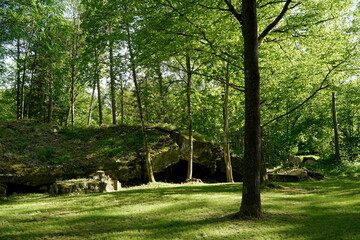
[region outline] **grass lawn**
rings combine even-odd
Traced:
[[[181,185],[159,184],[128,189],[118,192],[99,194],[87,194],[68,196],[50,197],[44,194],[32,194],[12,196],[6,202],[0,202],[0,240],[27,239],[172,239],[290,239],[332,240],[339,239],[360,239],[360,178],[334,178],[321,181],[315,181],[281,184],[285,188],[264,190],[262,194],[263,208],[265,213],[263,218],[258,220],[249,219],[245,220],[234,218],[239,209],[241,198],[241,184],[219,184]]]

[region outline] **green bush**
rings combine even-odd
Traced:
[[[319,164],[318,169],[325,173],[326,175],[335,176],[359,176],[360,174],[360,161],[357,161],[343,160],[339,162],[335,160],[335,155],[331,155],[326,158],[319,159],[320,166]]]

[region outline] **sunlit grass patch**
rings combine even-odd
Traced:
[[[270,190],[264,190],[262,194],[264,217],[260,219],[243,220],[234,217],[240,208],[241,194],[241,184],[210,184],[188,185],[160,183],[145,185],[116,192],[100,194],[84,194],[69,196],[50,197],[44,194],[37,194],[19,195],[10,197],[8,201],[0,203],[0,239],[355,239],[360,239],[360,229],[355,226],[360,226],[360,186],[358,178],[346,178],[342,179],[329,179],[325,181],[313,181],[298,183],[282,183],[283,187]]]

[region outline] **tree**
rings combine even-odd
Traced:
[[[189,181],[193,178],[193,121],[191,103],[191,98],[192,78],[192,71],[191,67],[190,56],[186,55],[186,83],[187,83],[186,88],[187,109],[188,121],[188,132],[189,158],[188,163],[187,176],[186,180]]]
[[[339,138],[338,121],[337,116],[336,99],[336,92],[333,92],[332,95],[332,112],[333,124],[334,134],[335,152],[335,160],[339,162],[341,161],[340,153]]]
[[[87,125],[90,126],[92,117],[93,106],[95,91],[96,87],[96,83],[95,80],[93,84],[91,98],[89,108],[87,121]]]
[[[145,124],[143,112],[142,101],[141,103],[140,91],[137,79],[135,60],[135,56],[134,56],[132,43],[131,41],[130,28],[129,23],[126,28],[127,36],[127,42],[130,60],[130,66],[132,74],[133,81],[134,83],[139,115],[143,137],[145,153],[145,159],[147,171],[148,179],[149,182],[155,182],[155,178],[153,172],[151,158],[150,152],[148,144],[148,139]]]
[[[244,60],[245,82],[245,133],[244,146],[245,150],[244,155],[244,169],[242,199],[240,211],[241,215],[258,217],[262,215],[261,201],[260,196],[260,172],[261,150],[260,146],[261,142],[260,121],[260,77],[258,65],[258,46],[257,13],[257,4],[255,0],[243,0],[242,3],[241,22],[242,26],[242,33],[244,40]],[[237,13],[235,16],[239,16]]]
[[[110,85],[110,90],[111,100],[112,118],[112,122],[115,126],[117,123],[117,116],[116,97],[115,77],[114,64],[114,52],[113,54],[114,46],[114,42],[112,38],[109,41],[109,65]],[[110,34],[112,33],[112,29],[110,26],[109,32]]]
[[[98,48],[95,48],[95,59],[94,74],[96,85],[98,98],[98,102],[99,120],[99,125],[101,125],[104,123],[103,116],[103,107],[101,90],[100,81],[100,61],[99,52]]]
[[[358,92],[360,91],[360,83],[357,77],[352,79],[348,79],[347,81],[343,81],[337,89],[338,95],[342,97],[337,99],[337,114],[341,125],[339,125],[339,132],[342,136],[339,140],[343,156],[345,155],[349,160],[356,161],[356,159],[359,159],[360,145],[360,112],[358,107],[360,104],[360,100]],[[330,149],[330,153],[333,153],[333,147]]]
[[[167,109],[166,105],[167,105],[166,99],[166,95],[164,83],[164,79],[162,74],[161,65],[159,62],[158,66],[154,67],[157,69],[155,69],[158,80],[159,103],[161,103],[158,119],[160,119],[160,122],[167,122]]]
[[[223,116],[224,124],[223,128],[224,134],[224,142],[223,140],[224,146],[224,159],[226,170],[227,183],[228,182],[234,182],[232,173],[232,169],[230,155],[229,142],[228,144],[229,136],[229,130],[228,111],[229,91],[229,80],[230,76],[229,69],[229,63],[226,63],[225,81],[224,86],[224,92],[223,99],[224,97],[223,110]]]
[[[358,36],[358,15],[349,12],[354,2],[350,0],[341,1],[329,0],[320,1],[308,0],[303,2],[262,0],[250,2],[230,1],[161,0],[137,1],[84,0],[77,4],[76,0],[54,1],[5,0],[1,3],[0,16],[0,67],[2,108],[6,103],[12,103],[13,107],[3,107],[3,120],[17,115],[18,119],[26,118],[52,122],[85,125],[87,115],[90,124],[92,111],[99,110],[99,117],[94,115],[95,121],[116,123],[116,104],[119,103],[119,122],[129,124],[142,123],[143,134],[147,134],[145,124],[169,123],[182,130],[189,131],[189,143],[196,131],[211,140],[224,143],[224,162],[228,167],[229,147],[241,156],[251,160],[251,171],[257,171],[258,150],[260,144],[262,173],[266,173],[265,164],[275,166],[285,161],[291,154],[310,153],[326,156],[333,153],[333,127],[328,123],[332,120],[329,113],[330,93],[335,90],[340,97],[337,102],[341,152],[345,158],[358,151],[359,134],[357,105],[359,101],[357,78],[358,61],[356,44]],[[259,85],[255,65],[247,61],[258,61],[261,74],[261,95],[257,96]],[[261,117],[261,137],[257,137],[258,129],[258,113]],[[188,55],[192,67],[187,67],[186,60],[176,61]],[[246,136],[245,151],[242,144],[244,124]],[[255,27],[261,30],[255,43]],[[255,177],[251,176],[250,184],[257,185]],[[142,121],[137,114],[141,107]],[[249,14],[256,10],[257,17]],[[69,5],[67,12],[62,8]],[[244,114],[244,100],[247,109]]]
[[[75,110],[76,92],[75,94],[76,88],[76,84],[78,76],[78,68],[79,64],[77,63],[79,59],[78,60],[79,54],[79,49],[81,45],[80,24],[80,3],[77,1],[70,1],[70,8],[72,20],[72,24],[71,45],[71,56],[70,67],[71,71],[70,82],[71,80],[70,87],[70,106],[69,111],[71,118],[70,123],[71,121],[71,126],[75,126]]]
[[[259,36],[258,33],[257,8],[257,0],[242,0],[241,13],[237,11],[230,1],[224,0],[229,10],[241,25],[242,33],[244,41],[244,57],[245,91],[245,125],[244,148],[244,168],[243,187],[242,200],[240,210],[240,214],[244,216],[249,216],[260,217],[262,214],[260,194],[260,174],[261,152],[261,138],[260,115],[260,78],[258,60],[259,45],[270,31],[276,26],[283,17],[288,9],[291,0],[287,0],[281,12],[263,31]]]

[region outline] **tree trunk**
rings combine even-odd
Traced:
[[[48,99],[49,97],[47,116],[47,121],[49,124],[52,120],[53,112],[53,81],[51,73],[49,77],[50,78],[49,81],[49,94]]]
[[[78,16],[76,13],[76,6],[72,4],[72,9],[73,13],[72,17],[73,23],[73,29],[72,40],[71,61],[71,78],[70,99],[70,108],[69,110],[71,118],[71,126],[75,126],[75,100],[76,102],[75,93],[75,88],[77,76],[77,62],[79,47],[79,27]],[[66,124],[69,123],[67,119]],[[67,117],[68,118],[69,114]]]
[[[69,117],[71,114],[71,107],[70,105],[67,109],[65,119],[64,123],[65,121],[65,127],[68,127],[69,123]]]
[[[244,162],[243,183],[242,200],[240,210],[240,215],[247,216],[260,217],[262,213],[260,193],[260,167],[261,155],[260,112],[260,76],[258,66],[258,37],[256,0],[242,0],[242,33],[244,40],[244,61],[245,83],[245,141]]]
[[[71,67],[71,80],[70,99],[70,110],[71,122],[71,126],[75,126],[75,90],[76,72],[76,62],[78,54],[78,30],[79,25],[77,23],[77,18],[75,14],[73,14],[73,26],[74,32],[72,36],[72,40]]]
[[[32,96],[33,88],[33,81],[35,69],[33,69],[31,70],[30,79],[30,83],[29,90],[27,98],[26,111],[26,119],[29,119],[30,113],[30,109]]]
[[[71,119],[71,126],[74,126],[75,124],[75,87],[75,78],[76,80],[75,71],[75,65],[74,60],[75,62],[74,51],[74,45],[73,47],[72,59],[71,68],[71,78],[70,95],[70,106],[69,111]],[[66,122],[68,122],[67,120]]]
[[[230,157],[230,153],[228,139],[229,139],[228,134],[228,108],[229,88],[229,63],[227,63],[226,66],[226,74],[225,78],[226,82],[224,84],[224,95],[223,112],[223,116],[224,124],[223,128],[224,132],[224,159],[226,168],[226,172],[227,182],[234,182],[233,178],[231,161]]]
[[[71,119],[71,126],[74,126],[75,124],[75,96],[74,92],[75,86],[74,82],[75,78],[74,74],[74,70],[72,69],[71,78],[71,83],[70,96],[71,100],[70,105],[69,112]],[[73,68],[73,66],[71,67]],[[67,120],[66,122],[68,122]]]
[[[90,104],[89,108],[88,119],[87,124],[89,127],[91,122],[92,116],[92,112],[93,104],[95,93],[96,84],[94,81],[92,92]]]
[[[130,34],[129,27],[127,27],[127,35],[128,39],[127,40],[130,58],[130,62],[131,66],[133,81],[135,86],[135,90],[139,112],[139,116],[140,118],[144,144],[145,152],[145,158],[148,176],[148,181],[151,182],[155,182],[152,166],[151,158],[148,145],[148,141],[147,136],[144,119],[143,112],[142,104],[141,102],[140,91],[137,79],[136,70],[131,42],[130,38]]]
[[[191,180],[193,177],[193,121],[192,117],[191,100],[191,89],[192,85],[191,84],[192,78],[192,74],[190,60],[190,58],[187,54],[186,59],[186,64],[187,82],[187,86],[186,90],[187,96],[187,103],[188,123],[188,133],[189,137],[188,141],[189,147],[189,156],[188,165],[187,176],[187,180]]]
[[[116,97],[115,76],[114,71],[114,66],[113,47],[113,42],[114,41],[110,40],[109,48],[109,52],[110,70],[110,91],[111,99],[112,117],[112,122],[115,126],[117,123],[117,116]]]
[[[34,87],[34,77],[36,74],[36,66],[37,58],[37,54],[35,51],[34,59],[32,63],[30,78],[30,82],[29,91],[27,99],[26,115],[26,119],[29,119],[30,117],[30,111],[32,107],[32,102]]]
[[[143,91],[142,97],[143,95],[143,112],[144,122],[146,122],[150,121],[148,106],[148,88],[149,90],[148,83],[148,77],[146,74],[145,77],[143,79],[144,87],[141,89],[143,89],[142,93]],[[141,82],[139,85],[139,90],[141,86]]]
[[[99,125],[102,125],[103,123],[103,116],[102,99],[100,83],[100,74],[99,61],[98,49],[95,49],[95,77],[97,89],[98,99],[99,121]]]
[[[120,104],[120,118],[121,124],[123,124],[125,120],[124,111],[124,79],[123,81],[121,74],[120,76]]]
[[[18,38],[17,43],[17,51],[16,62],[17,66],[16,73],[16,87],[17,93],[16,97],[17,103],[17,119],[20,120],[21,118],[21,79],[20,58],[20,53],[21,55],[20,48],[20,41]]]
[[[23,119],[24,119],[25,105],[25,81],[26,77],[27,63],[27,59],[29,51],[29,46],[26,46],[24,61],[23,65],[22,74],[21,86],[20,93],[21,94],[20,99],[20,118]]]
[[[46,81],[46,74],[43,69],[43,71],[41,71],[41,85],[39,93],[41,93],[42,100],[41,101],[41,113],[43,121],[43,122],[47,122],[48,120],[48,109],[49,105],[50,104],[46,103],[47,98],[46,85],[45,87]]]
[[[161,66],[160,63],[156,69],[156,70],[158,78],[159,90],[159,103],[161,104],[159,117],[158,118],[160,122],[166,122],[167,120],[167,115],[166,117],[167,112],[166,107],[166,102],[165,98],[163,78],[161,70]]]
[[[334,91],[332,94],[332,110],[333,122],[334,134],[335,152],[335,160],[340,162],[341,160],[340,152],[339,139],[339,133],[337,116],[336,101],[336,94]]]
[[[265,149],[264,142],[262,142],[261,145],[261,155],[260,172],[260,183],[262,186],[271,184],[270,180],[269,179],[266,166],[265,155]],[[263,139],[264,133],[264,128],[261,128],[261,139]]]

